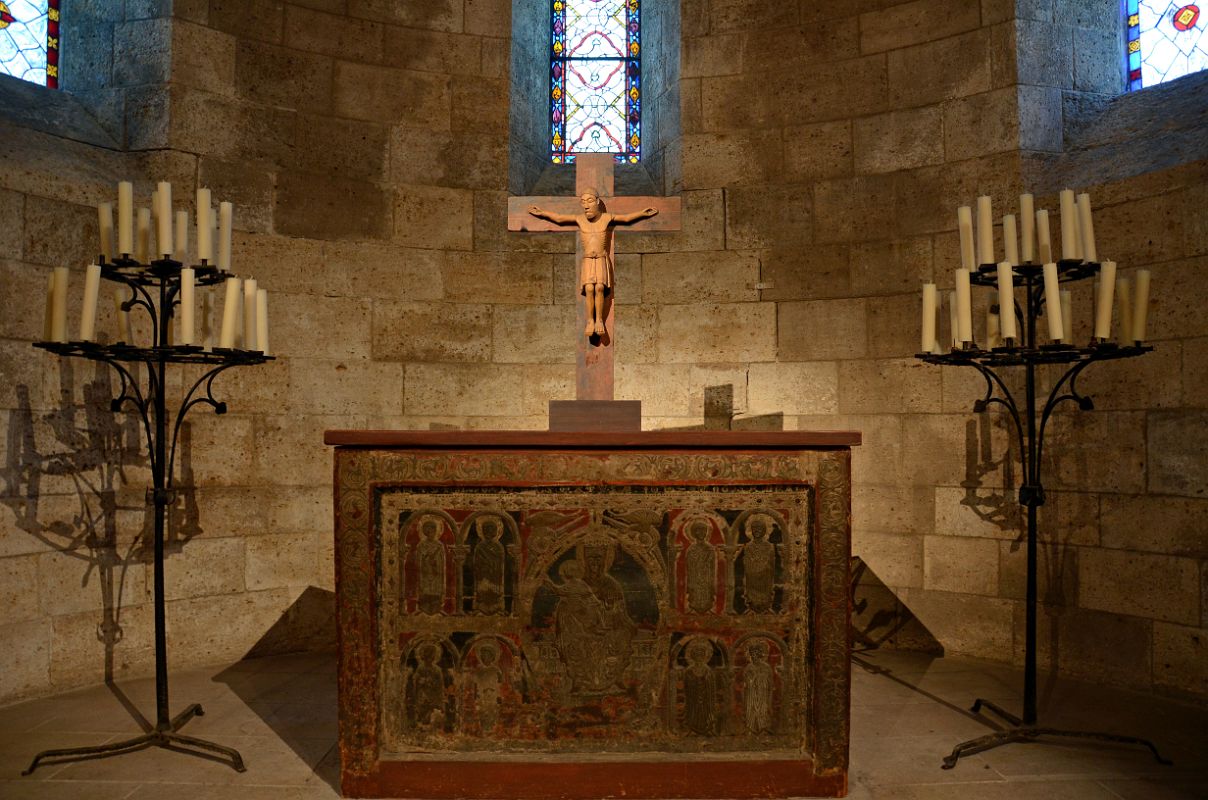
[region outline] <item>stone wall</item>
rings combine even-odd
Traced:
[[[507,190],[541,181],[515,131],[537,125],[508,99],[513,4],[506,0],[176,1],[170,17],[128,2],[125,17],[95,23],[98,42],[113,41],[108,77],[80,90],[78,117],[101,126],[95,137],[53,135],[45,124],[4,116],[0,171],[0,360],[4,365],[4,507],[0,509],[0,584],[13,611],[0,628],[0,698],[10,700],[98,680],[106,659],[97,625],[122,626],[112,651],[115,674],[147,674],[150,662],[149,570],[136,540],[147,525],[141,500],[148,473],[129,421],[105,410],[113,386],[105,374],[33,351],[48,266],[82,266],[95,248],[95,205],[122,176],[172,180],[184,198],[200,183],[237,203],[235,268],[271,290],[275,363],[219,379],[231,413],[191,417],[169,563],[172,667],[239,658],[295,608],[308,587],[332,589],[330,458],[321,431],[341,427],[544,428],[547,399],[573,397],[573,237],[506,232]],[[916,363],[918,284],[934,277],[945,288],[958,259],[953,209],[986,192],[1002,203],[1034,185],[1053,209],[1051,174],[1070,158],[1062,132],[1077,110],[1100,109],[1113,87],[1081,76],[1080,46],[1043,81],[1028,71],[1057,18],[1067,39],[1091,51],[1103,32],[1071,10],[1080,3],[943,0],[775,3],[764,0],[683,0],[679,15],[658,13],[646,54],[658,120],[647,128],[652,161],[634,181],[683,195],[683,232],[618,236],[618,397],[643,400],[646,426],[862,429],[866,444],[856,453],[854,549],[951,653],[1019,660],[1022,635],[1022,554],[1003,421],[969,413],[980,388],[970,375]],[[1060,417],[1042,570],[1046,650],[1064,670],[1130,684],[1208,695],[1201,666],[1208,614],[1208,555],[1194,521],[1203,516],[1201,351],[1208,335],[1194,302],[1171,304],[1173,286],[1197,299],[1205,284],[1204,155],[1192,163],[1089,187],[1099,204],[1102,245],[1127,267],[1154,265],[1154,355],[1086,376],[1100,411]]]

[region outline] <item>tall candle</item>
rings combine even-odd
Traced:
[[[991,264],[995,262],[994,253],[994,241],[992,207],[991,198],[987,196],[979,196],[977,200],[977,235],[979,264]]]
[[[1136,293],[1134,302],[1133,325],[1132,338],[1134,342],[1140,343],[1145,341],[1151,275],[1149,270],[1139,269],[1136,274]]]
[[[93,264],[86,267],[85,289],[81,313],[80,332],[80,341],[91,342],[95,337],[95,325],[101,274],[101,266]]]
[[[958,343],[963,344],[972,341],[971,291],[970,286],[970,271],[962,268],[956,270],[956,297],[957,301]]]
[[[172,210],[172,190],[170,182],[162,181],[158,183],[157,236],[157,251],[165,258],[171,258],[174,252],[173,245],[173,226],[174,222]]]
[[[1073,191],[1067,189],[1060,192],[1061,233],[1062,231],[1062,259],[1081,261],[1082,257],[1079,239],[1079,223],[1075,200],[1075,195]]]
[[[257,340],[258,349],[265,355],[269,355],[268,332],[269,332],[267,307],[267,290],[263,289],[258,289],[256,298],[257,302],[256,310]]]
[[[1122,345],[1131,344],[1130,340],[1133,333],[1132,304],[1131,298],[1130,283],[1127,277],[1117,277],[1116,282],[1116,287],[1118,310],[1118,315],[1120,319],[1120,325],[1118,333],[1118,342]]]
[[[1110,338],[1113,299],[1116,277],[1116,262],[1106,261],[1101,264],[1096,302],[1096,312],[1094,330],[1094,337],[1103,340]]]
[[[1035,237],[1034,232],[1035,216],[1033,195],[1029,193],[1020,195],[1020,214],[1021,256],[1024,263],[1032,263],[1035,254],[1034,243]]]
[[[151,250],[150,238],[151,234],[151,214],[149,208],[139,208],[137,214],[137,233],[135,253],[136,260],[144,264],[149,263]]]
[[[175,212],[174,255],[175,260],[183,264],[188,263],[188,213],[182,209]]]
[[[1016,339],[1018,334],[1016,324],[1012,265],[1005,261],[998,264],[997,272],[998,280],[998,293],[1000,313],[1000,326],[1001,334],[1004,339]]]
[[[67,342],[67,296],[69,275],[67,267],[54,267],[54,281],[52,295],[51,340],[58,342]]]
[[[218,268],[224,270],[230,270],[231,266],[232,233],[233,219],[233,204],[225,201],[219,205],[219,211]]]
[[[1036,220],[1036,228],[1038,244],[1038,260],[1042,263],[1047,263],[1053,260],[1051,242],[1049,218],[1049,214],[1046,209],[1042,209],[1035,212]]]
[[[1069,343],[1073,341],[1072,299],[1072,292],[1069,290],[1061,290],[1061,303],[1063,327],[1063,341]]]
[[[224,309],[219,340],[219,347],[225,349],[232,349],[234,345],[236,327],[243,324],[238,318],[239,300],[241,293],[241,282],[239,278],[232,277],[225,280],[225,290]]]
[[[102,263],[113,261],[113,245],[114,227],[113,206],[109,203],[102,203],[98,205],[99,253]]]
[[[127,257],[134,253],[133,223],[133,184],[128,181],[121,181],[118,186],[118,250],[120,254]]]
[[[924,283],[922,293],[922,315],[920,352],[932,352],[936,339],[936,285],[932,283]]]
[[[1089,194],[1082,193],[1077,196],[1077,203],[1080,239],[1082,250],[1082,257],[1089,262],[1097,262],[1097,250],[1096,246],[1091,205]]]
[[[1000,314],[993,311],[993,307],[998,303],[996,290],[991,290],[989,307],[987,313],[986,323],[987,331],[987,349],[993,349],[1002,346],[1001,338]]]
[[[1048,324],[1049,338],[1053,341],[1061,341],[1064,337],[1064,323],[1062,311],[1061,294],[1058,270],[1055,262],[1045,263],[1043,268],[1045,303],[1045,312]]]
[[[957,300],[955,291],[950,291],[948,295],[949,317],[951,346],[954,350],[958,345],[959,328],[957,308]]]
[[[1003,218],[1003,231],[1005,254],[1005,260],[1011,264],[1016,265],[1021,263],[1019,259],[1018,238],[1016,226],[1016,217],[1013,215],[1005,215]]]
[[[249,351],[258,350],[256,336],[257,330],[256,321],[257,298],[256,300],[257,285],[255,279],[248,278],[243,283],[243,349]]]
[[[48,275],[44,312],[44,322],[42,340],[48,341],[52,340],[53,330],[55,275],[54,269]]]
[[[213,348],[213,289],[208,287],[203,289],[202,294],[201,329],[201,337],[204,350],[209,351]]]
[[[180,273],[181,278],[180,291],[180,336],[179,343],[183,345],[193,345],[195,341],[195,271],[189,267],[183,267]]]
[[[214,262],[213,255],[212,223],[210,218],[211,210],[211,194],[209,188],[198,188],[196,194],[197,255],[198,261],[209,263]]]
[[[961,266],[967,269],[975,268],[975,252],[972,215],[972,209],[968,206],[960,206],[958,210],[958,225],[960,240]]]

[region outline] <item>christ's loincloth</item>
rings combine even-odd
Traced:
[[[611,260],[606,256],[585,256],[582,261],[580,279],[581,293],[586,294],[586,287],[594,284],[609,290],[613,284],[613,266]]]

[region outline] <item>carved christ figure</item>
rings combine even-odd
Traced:
[[[589,189],[580,196],[581,214],[562,214],[545,210],[533,205],[528,208],[529,214],[560,225],[578,225],[583,256],[580,274],[581,293],[585,298],[587,323],[584,333],[588,337],[605,334],[605,314],[604,299],[612,290],[615,269],[612,260],[612,240],[614,227],[619,224],[628,224],[657,215],[658,210],[651,207],[628,214],[611,214],[605,210],[597,190]]]

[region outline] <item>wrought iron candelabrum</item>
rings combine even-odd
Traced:
[[[946,353],[920,353],[916,357],[930,364],[972,367],[980,372],[986,382],[985,395],[973,403],[973,412],[982,413],[997,405],[1006,411],[1018,440],[1022,474],[1017,501],[1026,509],[1026,608],[1022,716],[1017,716],[987,700],[977,698],[970,711],[976,714],[987,708],[1013,727],[958,744],[943,762],[943,769],[952,769],[960,757],[982,752],[1005,744],[1036,741],[1038,737],[1047,736],[1136,745],[1148,748],[1160,763],[1168,764],[1151,741],[1135,737],[1106,733],[1064,730],[1037,725],[1037,655],[1038,565],[1037,561],[1038,509],[1046,502],[1042,476],[1042,460],[1045,431],[1055,409],[1068,402],[1085,411],[1094,409],[1092,399],[1078,391],[1077,381],[1082,372],[1094,362],[1136,357],[1154,349],[1139,342],[1124,344],[1094,338],[1085,347],[1063,342],[1037,344],[1037,320],[1045,306],[1043,265],[1029,263],[1013,266],[1014,280],[1026,298],[1022,306],[1012,300],[1013,308],[998,309],[999,313],[1014,313],[1024,335],[1020,341],[1005,339],[1002,346],[985,349],[972,342]],[[1065,283],[1092,278],[1100,272],[1100,264],[1069,260],[1058,262],[1059,281]],[[1046,364],[1066,367],[1040,405],[1037,399],[1036,371]],[[986,264],[970,272],[972,286],[997,287],[997,265]],[[1016,398],[1004,377],[1008,369],[1022,366],[1024,375],[1023,398]]]
[[[164,550],[167,516],[174,501],[173,469],[181,424],[190,410],[204,404],[219,414],[226,413],[227,405],[214,397],[213,382],[218,375],[231,367],[261,364],[273,359],[262,352],[171,344],[171,323],[180,302],[182,263],[164,258],[144,265],[125,256],[112,263],[101,263],[101,278],[125,286],[131,295],[121,306],[123,313],[142,308],[149,318],[154,343],[143,348],[123,341],[105,345],[90,341],[36,342],[34,346],[65,357],[78,357],[106,363],[119,374],[121,391],[110,403],[113,413],[132,407],[143,427],[154,484],[148,491],[148,504],[153,507],[153,587],[156,699],[156,720],[153,728],[136,737],[96,746],[46,750],[36,755],[24,775],[32,773],[41,763],[56,763],[120,755],[156,746],[220,761],[241,772],[246,770],[241,755],[234,749],[178,732],[190,720],[205,713],[199,704],[191,704],[173,718],[169,714],[165,601]],[[170,436],[166,381],[169,364],[195,364],[205,369],[183,397],[171,423]],[[205,262],[194,268],[196,286],[217,285],[234,276]],[[146,388],[140,385],[138,364],[146,366]]]

